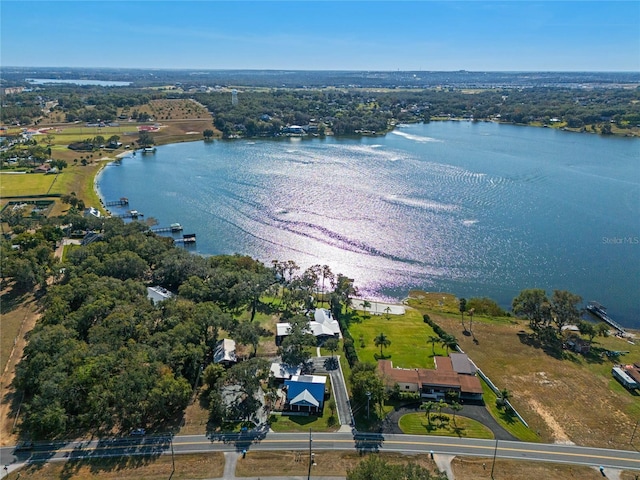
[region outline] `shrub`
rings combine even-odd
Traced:
[[[359,361],[356,350],[353,343],[353,339],[345,336],[343,349],[348,362],[351,367],[355,366]]]

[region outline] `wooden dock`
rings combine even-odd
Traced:
[[[195,244],[196,242],[196,235],[195,233],[193,234],[184,234],[182,238],[180,239],[174,239],[175,244],[176,243],[189,244]]]
[[[616,329],[619,333],[624,335],[626,333],[623,327],[613,320],[607,313],[605,307],[596,302],[592,301],[585,307],[590,313],[606,323],[610,326]]]
[[[168,227],[162,227],[152,228],[151,231],[155,233],[174,232],[179,232],[183,230],[183,228],[180,223],[176,223],[172,224]]]
[[[138,210],[131,210],[123,214],[113,215],[114,217],[126,219],[136,219],[140,217],[145,215],[141,212],[136,211]]]
[[[109,207],[110,206],[127,206],[129,203],[128,198],[122,196],[119,200],[106,202],[105,206]]]

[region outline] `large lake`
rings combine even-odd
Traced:
[[[156,218],[163,227],[179,221],[188,233],[197,233],[196,251],[203,254],[243,253],[269,264],[274,259],[295,261],[304,268],[314,264],[327,264],[335,271],[353,278],[362,295],[378,298],[404,298],[410,288],[451,292],[460,297],[490,296],[506,308],[522,288],[566,289],[607,306],[612,317],[627,326],[640,326],[640,142],[636,139],[570,133],[549,129],[466,122],[436,122],[399,127],[384,137],[226,141],[181,143],[159,147],[155,154],[125,157],[119,166],[105,168],[98,181],[103,200],[128,196],[131,207]]]

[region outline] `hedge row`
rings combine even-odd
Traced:
[[[338,319],[343,336],[343,349],[345,356],[351,367],[354,367],[359,361],[356,350],[354,345],[354,341],[348,328],[348,325],[343,321],[342,317],[338,317]]]
[[[430,318],[427,314],[423,314],[423,321],[432,327],[437,336],[443,339],[446,334],[447,336],[447,332],[442,329],[441,327],[432,320]]]

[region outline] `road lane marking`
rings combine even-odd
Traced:
[[[591,462],[580,461],[581,464],[590,463],[603,463],[595,460],[626,462],[640,465],[640,458],[629,458],[622,456],[612,456],[595,452],[587,453],[559,451],[498,446],[497,450],[502,458],[510,458],[549,461],[549,457],[557,457],[564,456],[565,460],[559,459],[560,463],[569,463],[571,458],[582,459],[589,458]],[[333,450],[333,448],[323,448],[320,444],[349,444],[349,448],[340,447],[334,450],[345,450],[356,449],[358,443],[369,444],[379,444],[384,451],[385,445],[394,446],[419,446],[423,448],[442,447],[446,449],[462,449],[475,450],[480,454],[491,455],[495,451],[495,446],[487,445],[462,445],[449,443],[389,440],[383,440],[379,441],[367,439],[358,440],[350,439],[333,439],[314,438],[313,440],[318,449],[327,450]],[[65,453],[77,453],[98,454],[106,451],[119,449],[124,451],[119,456],[134,455],[148,455],[166,453],[169,449],[169,442],[160,444],[156,443],[102,445],[98,447],[86,448],[67,448],[35,451],[34,454]],[[241,438],[228,442],[220,442],[208,440],[202,441],[190,441],[182,442],[178,439],[174,439],[173,446],[178,447],[201,446],[226,447],[233,448],[235,443],[242,442]],[[275,444],[283,444],[288,443],[297,444],[304,441],[300,439],[270,439],[258,440],[247,438],[246,442],[257,447],[264,445]],[[502,453],[521,454],[513,458]],[[210,453],[217,451],[209,449],[197,451]],[[429,453],[425,450],[411,450],[418,453]],[[534,454],[537,458],[527,458],[526,454]],[[635,452],[619,451],[623,454],[632,454]],[[458,453],[458,455],[472,456],[468,453]],[[290,448],[286,450],[296,450],[296,447]]]
[[[506,447],[498,447],[497,452],[513,452],[523,454],[528,454],[572,457],[623,461],[636,463],[640,464],[640,456],[636,458],[619,457],[593,453],[585,453]],[[379,443],[382,448],[386,445],[410,445],[426,447],[445,447],[451,449],[458,448],[465,449],[486,450],[490,455],[495,450],[495,446],[469,445],[459,445],[448,443],[388,440],[378,442],[365,439],[361,443],[375,444]],[[142,451],[149,450],[149,454],[167,450],[170,445],[144,444],[131,444],[129,445],[106,445],[85,450],[89,452],[117,449],[129,450],[133,449]],[[209,445],[230,446],[238,442],[221,443],[210,441],[204,441],[186,442],[174,441],[173,446],[194,446]],[[315,438],[313,444],[352,444],[354,449],[359,441],[352,439],[338,439],[334,440]],[[255,445],[292,443],[297,443],[303,440],[265,439],[255,443]],[[62,453],[79,452],[77,448],[54,450]],[[40,451],[36,453],[47,453],[47,451]],[[251,446],[255,442],[251,441]]]

